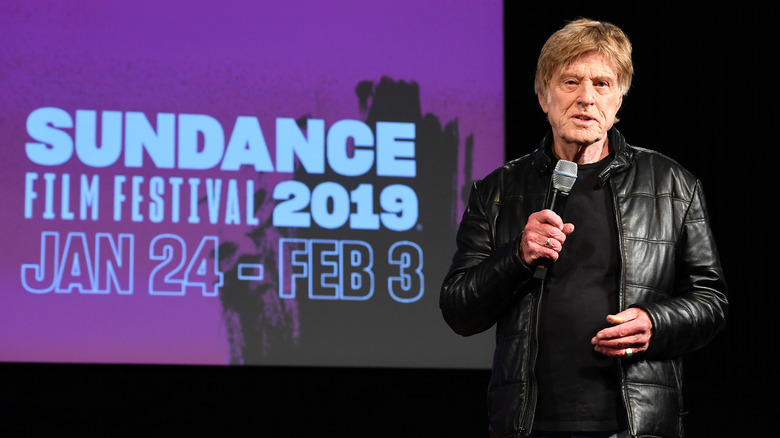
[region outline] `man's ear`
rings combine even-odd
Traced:
[[[538,92],[537,95],[539,103],[544,113],[547,114],[548,112],[548,108],[547,99],[543,92]]]

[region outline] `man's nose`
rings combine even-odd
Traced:
[[[596,91],[592,83],[587,82],[583,82],[579,88],[579,93],[577,98],[577,102],[583,105],[591,105],[595,103]]]

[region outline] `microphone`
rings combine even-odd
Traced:
[[[563,218],[567,198],[577,178],[577,164],[573,162],[565,160],[559,160],[553,172],[551,188],[547,198],[547,204],[545,209],[550,209]],[[548,265],[553,262],[548,259],[544,259],[538,264],[534,272],[534,278],[541,279],[545,279],[548,269]]]

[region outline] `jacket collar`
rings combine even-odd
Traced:
[[[632,165],[634,156],[634,149],[627,143],[622,135],[616,128],[612,128],[608,133],[608,138],[614,154],[614,158],[603,172],[599,176],[599,184],[604,185],[610,176],[628,169]],[[552,139],[552,132],[548,131],[538,147],[532,154],[532,165],[539,171],[544,174],[551,174],[554,168],[551,149]]]

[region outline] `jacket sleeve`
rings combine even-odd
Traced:
[[[444,319],[456,333],[467,336],[482,332],[490,328],[497,320],[506,308],[512,304],[516,295],[525,283],[531,280],[532,272],[522,261],[519,251],[520,234],[497,248],[495,242],[495,227],[498,201],[488,195],[480,194],[479,183],[475,183],[472,187],[468,204],[463,216],[456,238],[457,247],[449,271],[444,280],[440,295],[440,306]],[[519,224],[517,229],[522,230],[524,224]]]
[[[646,353],[648,357],[672,357],[696,350],[707,344],[725,325],[728,309],[727,289],[713,235],[709,224],[704,197],[700,182],[696,182],[691,202],[686,212],[676,250],[675,283],[675,296],[666,300],[636,306],[648,312],[653,324],[653,333],[649,348]]]

